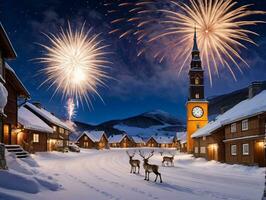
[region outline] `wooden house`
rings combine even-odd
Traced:
[[[109,146],[113,148],[125,148],[134,147],[134,142],[129,138],[127,134],[121,134],[117,135],[112,135],[108,138]]]
[[[49,126],[35,114],[23,106],[21,106],[18,111],[18,121],[20,126],[20,130],[17,134],[17,144],[19,144],[24,149],[30,153],[41,152],[47,151],[48,149],[48,140],[49,136],[53,133],[53,129]]]
[[[159,147],[159,145],[155,139],[154,136],[151,136],[146,142],[146,147]]]
[[[217,117],[215,121],[209,123],[204,127],[196,131],[192,136],[195,141],[194,155],[197,157],[204,157],[210,160],[216,160],[232,164],[239,164],[252,165],[265,166],[265,145],[264,141],[266,133],[266,90],[257,95],[241,102],[232,108]],[[203,148],[206,148],[205,152]],[[203,152],[200,152],[202,148]]]
[[[108,141],[108,139],[104,131],[85,131],[77,138],[76,143],[79,147],[83,148],[92,149],[96,149],[100,150],[101,149],[105,149],[109,148]]]
[[[186,152],[185,145],[186,147],[186,142],[187,132],[177,132],[175,137],[174,138],[174,147],[181,152]]]
[[[17,116],[18,98],[24,98],[26,99],[31,97],[29,93],[20,80],[13,69],[4,61],[16,58],[16,54],[8,37],[1,23],[0,24],[0,79],[1,87],[4,86],[8,94],[7,103],[4,109],[4,112],[0,114],[0,142],[7,144],[16,144],[16,140],[17,140],[16,136],[17,126],[18,125]]]
[[[139,136],[133,136],[131,137],[135,147],[144,147],[145,145],[145,143],[143,139]]]
[[[23,106],[26,108],[36,115],[37,116],[53,129],[53,133],[49,134],[48,143],[48,151],[61,150],[66,147],[68,146],[69,140],[69,136],[72,130],[71,129],[67,124],[62,121],[53,114],[43,108],[40,103],[35,103],[33,104],[28,102]]]

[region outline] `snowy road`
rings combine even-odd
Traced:
[[[50,179],[55,181],[61,185],[61,189],[54,191],[41,188],[39,192],[33,194],[25,192],[13,192],[10,190],[0,188],[0,196],[4,194],[10,194],[5,199],[36,199],[40,200],[53,199],[76,200],[107,200],[111,199],[120,200],[135,200],[137,199],[150,200],[156,199],[181,200],[260,200],[262,195],[264,179],[263,178],[263,169],[254,168],[252,167],[234,166],[212,162],[207,162],[200,159],[193,159],[190,155],[180,154],[176,155],[175,167],[161,167],[161,157],[158,152],[150,159],[150,163],[155,163],[160,165],[160,171],[163,179],[163,183],[153,183],[154,175],[150,176],[151,182],[144,181],[144,172],[142,166],[140,175],[130,174],[130,168],[128,162],[128,158],[124,150],[118,150],[107,151],[83,150],[80,154],[70,153],[66,154],[58,153],[44,153],[33,156],[40,167],[38,167],[38,174],[44,174],[49,175]]]

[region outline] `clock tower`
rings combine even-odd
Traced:
[[[189,72],[189,93],[187,105],[187,151],[191,154],[194,150],[193,139],[192,141],[191,135],[198,129],[204,126],[208,123],[208,101],[206,101],[204,93],[204,71],[202,67],[201,62],[200,54],[197,43],[197,38],[196,29],[195,27],[194,39],[194,43],[192,51],[192,57],[191,66]]]

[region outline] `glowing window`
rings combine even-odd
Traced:
[[[200,80],[199,77],[196,77],[195,80],[195,85],[199,85],[200,84]]]
[[[33,142],[35,143],[39,143],[39,134],[33,134]]]
[[[200,98],[199,93],[196,93],[195,96],[196,99],[199,99]]]

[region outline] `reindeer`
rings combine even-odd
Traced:
[[[152,171],[156,176],[154,183],[155,182],[156,182],[159,175],[160,179],[160,183],[162,183],[161,173],[159,173],[159,166],[157,165],[152,165],[148,163],[150,157],[151,158],[153,156],[154,150],[152,151],[151,152],[149,156],[147,157],[144,156],[140,150],[139,151],[139,155],[143,158],[144,164],[143,162],[143,167],[145,171],[145,179],[143,179],[149,181],[149,175]]]
[[[131,169],[130,173],[136,173],[136,169],[138,166],[138,173],[139,175],[140,167],[140,161],[138,160],[133,160],[134,155],[135,157],[135,151],[131,156],[127,150],[126,152],[129,157],[129,164],[131,165]]]
[[[165,161],[167,164],[168,166],[170,162],[173,167],[174,165],[174,161],[173,163],[175,155],[169,152],[169,154],[173,155],[171,156],[165,156],[163,157],[162,166],[165,166]]]

